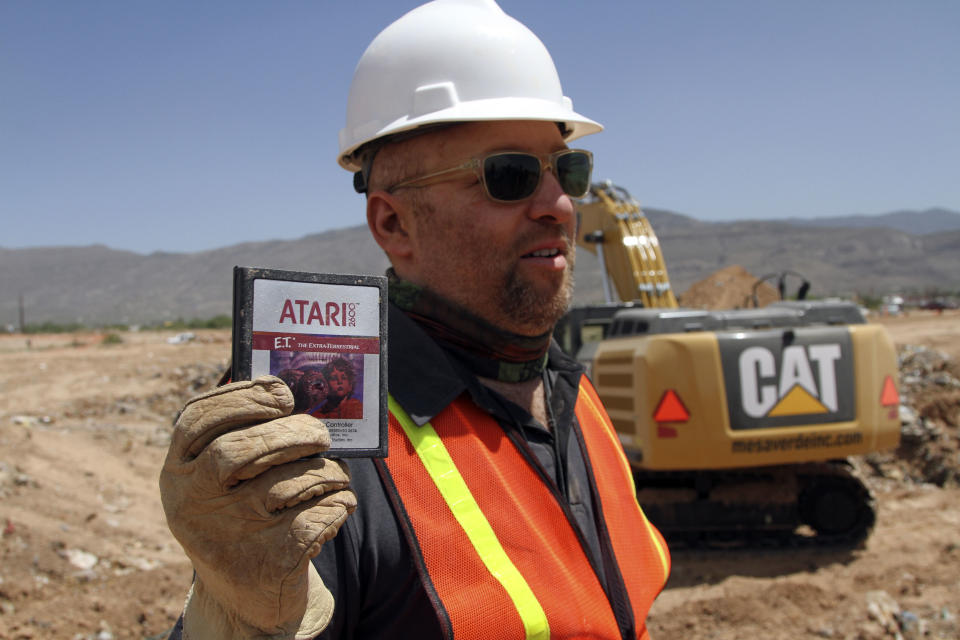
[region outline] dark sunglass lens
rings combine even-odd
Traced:
[[[556,161],[556,171],[559,182],[565,193],[573,197],[581,197],[586,195],[590,185],[592,166],[591,160],[588,154],[581,152],[571,152],[559,156]]]
[[[484,178],[490,197],[497,200],[510,201],[519,200],[531,196],[539,183],[540,173],[540,161],[535,157],[527,154],[509,153],[488,156],[484,163]]]

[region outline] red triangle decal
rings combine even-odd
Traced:
[[[689,420],[690,416],[679,397],[673,390],[667,390],[662,397],[653,415],[653,419],[657,422],[684,422]]]
[[[887,375],[885,378],[880,401],[882,406],[886,407],[897,406],[900,404],[900,398],[895,384],[891,375]]]

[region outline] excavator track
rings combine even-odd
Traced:
[[[672,547],[696,547],[719,548],[822,546],[852,548],[862,545],[875,524],[875,503],[872,495],[851,464],[847,460],[727,470],[676,472],[635,471],[638,499],[650,521],[657,526]]]

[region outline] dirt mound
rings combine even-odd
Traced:
[[[739,265],[732,265],[715,272],[706,278],[694,284],[680,296],[679,303],[684,307],[714,310],[731,309],[757,306],[762,307],[780,299],[777,290],[766,282],[756,285],[758,278]]]
[[[159,332],[123,333],[119,341],[108,342],[96,334],[13,336],[0,334],[0,640],[35,638],[69,638],[75,640],[140,639],[159,637],[176,621],[192,574],[189,563],[165,526],[156,481],[169,441],[173,417],[189,397],[214,385],[225,367],[229,351],[229,332],[200,332],[189,342],[169,341],[170,334]]]

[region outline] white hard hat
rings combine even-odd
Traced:
[[[526,26],[504,13],[494,0],[434,0],[405,14],[381,32],[366,49],[356,68],[349,92],[346,127],[339,132],[339,164],[350,171],[362,169],[354,153],[360,146],[379,138],[431,124],[466,121],[511,120],[539,120],[563,123],[566,140],[601,131],[603,126],[573,111],[571,99],[564,96],[553,60],[543,43]]]

